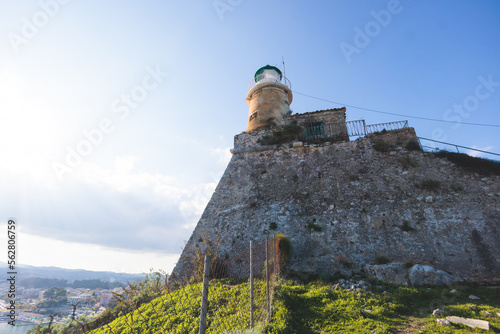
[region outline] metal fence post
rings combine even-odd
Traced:
[[[205,334],[206,328],[206,321],[208,298],[209,277],[210,273],[210,256],[205,256],[203,284],[201,310],[199,334]]]
[[[277,270],[277,264],[278,260],[276,254],[277,254],[276,249],[276,239],[274,235],[272,240],[273,258],[273,268],[274,280],[276,280]]]
[[[268,250],[269,238],[266,238],[266,250],[265,248],[266,256],[266,296],[267,316],[267,321],[269,321],[270,315],[270,299],[269,280],[269,261]]]
[[[253,241],[250,241],[250,328],[253,329],[254,325],[253,312],[254,314],[253,306],[254,302],[253,289],[254,291],[253,280]]]

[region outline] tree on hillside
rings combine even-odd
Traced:
[[[54,287],[47,289],[44,293],[44,299],[55,300],[53,301],[62,302],[67,302],[67,293],[66,289],[59,287]]]
[[[58,287],[53,287],[46,290],[43,295],[44,299],[43,301],[37,304],[37,308],[42,308],[55,307],[66,303],[68,299],[67,298],[67,292],[64,288]]]

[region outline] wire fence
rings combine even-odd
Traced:
[[[35,328],[30,333],[63,333],[80,334],[87,333],[104,334],[141,333],[237,333],[254,328],[262,328],[270,320],[273,291],[280,269],[279,239],[272,237],[266,239],[250,243],[248,248],[229,258],[222,259],[216,256],[203,256],[192,267],[197,269],[188,276],[180,277],[153,275],[142,287],[142,291],[137,285],[131,284],[122,295],[118,296],[119,302],[118,306],[89,321],[83,321],[74,317],[64,325],[55,324],[51,321],[48,326]],[[78,304],[73,309],[74,314]],[[54,320],[55,315],[49,317]]]

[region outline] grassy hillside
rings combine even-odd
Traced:
[[[400,287],[382,282],[376,281],[366,290],[361,289],[345,290],[332,284],[319,281],[306,284],[289,281],[285,281],[276,286],[274,294],[273,315],[269,323],[264,326],[265,290],[265,283],[259,280],[255,284],[256,305],[256,322],[261,326],[251,333],[295,333],[299,334],[320,333],[481,333],[486,331],[453,324],[448,327],[438,325],[432,313],[438,307],[446,313],[438,318],[444,318],[451,315],[485,320],[490,322],[490,333],[500,333],[500,289],[462,285],[450,288]],[[133,313],[118,318],[109,324],[112,330],[105,326],[91,332],[96,334],[113,333],[198,333],[201,298],[201,284],[195,284],[143,305]],[[249,323],[249,283],[232,285],[226,280],[211,282],[207,333],[242,333]],[[470,295],[480,296],[480,300],[469,300]]]
[[[132,313],[118,318],[109,324],[91,332],[93,334],[103,334],[120,333],[124,334],[135,333],[199,333],[199,324],[202,286],[198,283],[157,298],[151,302],[143,305]],[[209,300],[209,311],[207,317],[207,333],[222,333],[226,331],[244,329],[250,323],[249,282],[236,285],[231,285],[228,280],[210,281]],[[256,323],[264,318],[266,295],[266,286],[264,281],[254,281],[255,315]]]
[[[450,293],[451,288],[424,288],[402,287],[381,283],[366,291],[360,289],[353,291],[334,289],[332,285],[319,282],[304,284],[286,282],[276,288],[272,321],[265,330],[269,333],[298,333],[302,334],[315,333],[474,333],[488,332],[483,330],[469,328],[462,325],[441,326],[436,323],[437,318],[431,314],[438,306],[446,312],[441,318],[452,315],[490,321],[490,332],[500,333],[500,289],[491,289],[484,287],[456,286],[457,293]],[[468,298],[472,294],[480,296],[482,300],[472,300]]]

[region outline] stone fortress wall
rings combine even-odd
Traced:
[[[215,242],[220,235],[219,254],[231,256],[248,247],[249,240],[259,240],[276,233],[283,233],[291,240],[292,256],[288,270],[304,273],[347,274],[363,273],[367,265],[375,263],[377,257],[384,257],[393,262],[407,262],[433,266],[469,281],[495,283],[500,282],[500,176],[483,176],[463,170],[447,160],[425,152],[406,149],[407,143],[416,140],[415,131],[409,128],[368,135],[358,141],[311,144],[300,142],[263,146],[258,144],[258,139],[271,131],[265,130],[236,135],[232,158],[174,270],[175,275],[188,275],[190,269],[188,260],[195,248],[203,246],[203,238]],[[374,148],[379,141],[389,143],[387,151],[379,151]]]

